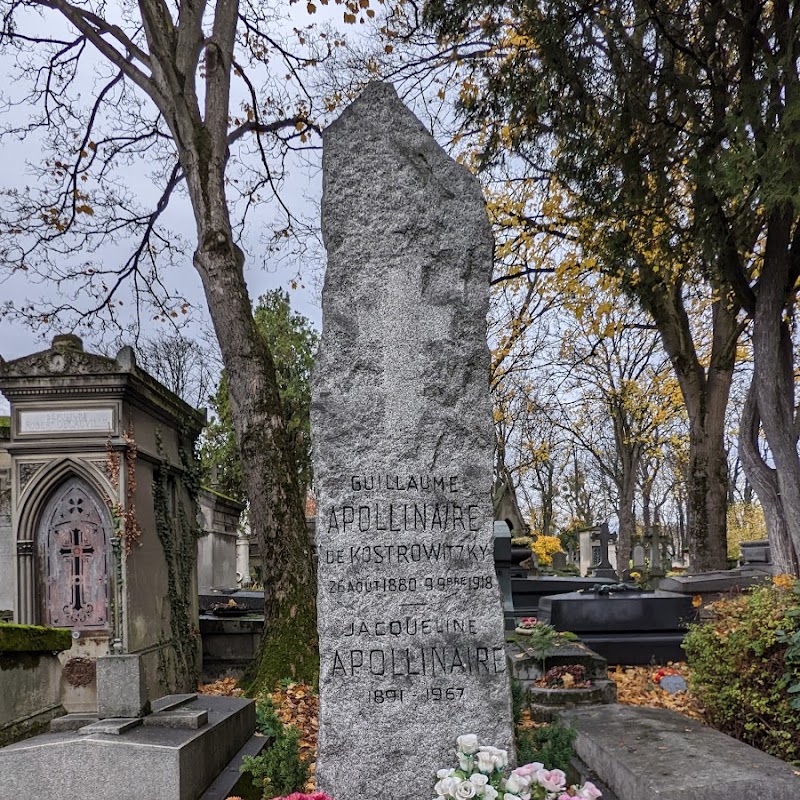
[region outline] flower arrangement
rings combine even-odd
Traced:
[[[533,617],[526,617],[521,620],[516,629],[520,632],[532,632],[536,627],[539,624],[537,618]]]
[[[293,793],[283,798],[277,798],[274,800],[333,800],[327,794],[320,792],[315,792],[311,794]]]
[[[541,680],[542,685],[547,688],[576,689],[589,688],[593,685],[591,681],[587,676],[585,666],[578,664],[572,665],[564,665],[554,667],[547,671]]]
[[[275,800],[333,800],[327,794],[320,792],[315,792],[310,794],[298,793],[293,793],[287,796],[280,798],[275,798]],[[238,796],[232,796],[225,799],[227,800],[242,800],[242,798]]]
[[[655,684],[659,684],[664,677],[669,676],[679,676],[682,674],[679,670],[669,667],[663,667],[655,671],[652,675],[652,680]]]
[[[470,798],[482,798],[486,800],[570,800],[575,797],[581,800],[596,800],[603,795],[592,782],[587,782],[582,786],[573,785],[567,788],[565,772],[557,769],[547,770],[542,763],[535,762],[516,768],[505,778],[505,772],[508,762],[507,751],[489,746],[480,746],[476,734],[458,736],[456,754],[459,764],[458,769],[442,769],[437,772],[438,780],[435,785],[436,800],[447,798],[466,800]]]

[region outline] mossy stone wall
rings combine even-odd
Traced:
[[[0,653],[15,652],[52,652],[66,650],[70,648],[72,644],[71,630],[67,629],[50,628],[42,626],[24,625],[9,623],[0,623]]]

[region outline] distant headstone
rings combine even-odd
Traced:
[[[769,543],[768,540],[755,540],[741,543],[742,560],[746,564],[766,564],[771,563]]]
[[[646,565],[646,561],[645,548],[640,544],[638,544],[633,547],[632,554],[632,562],[634,570],[638,568],[644,568]]]
[[[616,578],[617,574],[612,565],[609,559],[609,544],[616,534],[611,534],[607,523],[603,523],[591,534],[592,541],[596,542],[599,547],[599,559],[597,564],[591,569],[591,575],[597,577],[603,577]]]
[[[507,524],[502,521],[495,521],[493,526],[494,540],[494,555],[495,569],[502,595],[503,605],[504,625],[505,631],[513,631],[516,626],[516,615],[514,607],[511,578],[512,563],[511,554],[511,532]]]
[[[567,555],[562,552],[557,552],[553,554],[552,559],[551,565],[553,570],[557,571],[565,569],[567,565]]]
[[[434,772],[451,761],[456,736],[474,732],[482,743],[512,749],[513,741],[501,602],[493,558],[492,458],[493,440],[485,328],[493,244],[479,184],[467,170],[450,159],[387,84],[372,83],[325,133],[323,161],[323,230],[328,256],[323,302],[323,336],[314,375],[312,417],[318,513],[317,529],[321,707],[317,777],[318,788],[338,800],[359,800],[379,794],[399,800],[430,797]]]
[[[663,541],[659,530],[656,526],[646,534],[646,539],[649,543],[650,570],[649,571],[651,576],[662,576],[665,574],[662,553]]]

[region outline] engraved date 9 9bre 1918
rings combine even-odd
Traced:
[[[456,588],[471,590],[491,590],[494,586],[493,576],[481,575],[449,575],[445,577],[427,577],[423,579],[409,578],[374,578],[351,580],[327,580],[328,593],[345,593],[366,594],[374,592],[379,593],[391,593],[429,591],[446,591]]]

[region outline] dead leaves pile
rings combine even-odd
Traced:
[[[303,789],[307,792],[313,792],[315,785],[315,772],[316,752],[319,723],[319,698],[311,686],[301,683],[291,683],[277,689],[269,695],[276,713],[281,723],[287,726],[292,725],[299,731],[300,736],[298,745],[300,757],[309,765],[309,779]],[[197,688],[200,694],[220,696],[241,696],[245,693],[237,687],[237,681],[232,678],[226,678],[207,684],[202,684]]]
[[[654,666],[619,666],[608,670],[608,677],[616,682],[619,703],[624,704],[669,709],[696,720],[703,721],[702,707],[698,700],[688,691],[670,695],[653,681]],[[670,663],[669,667],[689,681],[689,669],[685,663]]]
[[[300,732],[299,747],[299,755],[309,766],[309,778],[305,787],[305,792],[313,792],[315,783],[315,768],[317,739],[319,724],[319,698],[310,685],[299,683],[293,683],[284,688],[279,688],[270,695],[278,718],[285,725],[293,725]]]
[[[244,693],[242,689],[237,688],[238,683],[236,679],[232,678],[225,678],[206,684],[199,684],[197,690],[200,695],[241,697]]]

